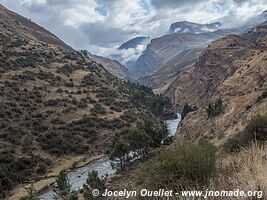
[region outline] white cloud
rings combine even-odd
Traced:
[[[116,48],[124,42],[136,36],[143,36],[158,37],[168,32],[169,27],[173,22],[185,20],[201,23],[206,23],[220,20],[230,27],[242,22],[254,15],[257,15],[266,10],[267,0],[0,0],[0,3],[17,12],[31,19],[56,34],[67,43],[77,49],[86,49],[95,54],[107,56],[118,53]],[[121,56],[125,62],[131,57],[134,57],[142,51],[144,47],[123,51]]]
[[[31,6],[35,4],[36,5],[45,5],[46,4],[46,0],[22,0],[20,4],[22,6]]]
[[[105,17],[99,14],[95,9],[97,8],[97,4],[93,1],[88,1],[88,4],[86,5],[79,5],[79,4],[72,6],[74,7],[67,8],[59,12],[60,14],[60,16],[64,22],[64,25],[74,27],[72,28],[77,28],[84,24],[89,23],[93,23],[101,21],[105,19]]]

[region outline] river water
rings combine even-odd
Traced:
[[[81,189],[86,182],[87,176],[88,178],[88,173],[94,170],[98,171],[98,174],[99,178],[100,178],[114,174],[117,170],[112,167],[111,161],[107,158],[109,157],[104,157],[80,168],[75,169],[69,172],[68,175],[68,179],[71,186],[71,190],[74,191]],[[168,129],[168,137],[174,136],[177,130],[179,124],[181,120],[181,116],[178,112],[177,114],[177,118],[176,119],[168,120],[165,121],[166,124]],[[53,198],[54,194],[53,189],[49,189],[39,196],[39,200],[53,200]]]

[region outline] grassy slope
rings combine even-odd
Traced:
[[[75,51],[49,32],[28,20],[0,6],[0,89],[1,93],[0,100],[0,161],[1,165],[0,174],[2,181],[0,188],[2,197],[12,188],[19,183],[25,183],[38,163],[42,166],[42,170],[37,171],[39,175],[47,173],[47,166],[54,166],[63,155],[87,154],[87,156],[91,156],[105,153],[111,147],[114,136],[126,130],[147,118],[151,119],[156,124],[160,124],[159,116],[171,109],[160,103],[160,97],[155,97],[151,90],[122,82],[112,75],[99,64],[89,59],[86,55]],[[158,112],[155,108],[164,108]]]

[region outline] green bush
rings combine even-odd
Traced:
[[[213,105],[213,103],[209,103],[208,107],[207,107],[206,111],[208,115],[208,117],[214,117],[222,113],[223,109],[222,100],[220,97]]]
[[[181,119],[183,120],[186,116],[187,114],[196,110],[197,110],[197,107],[195,106],[191,107],[188,103],[186,103],[183,108],[181,115]]]
[[[122,119],[127,122],[135,122],[136,120],[136,114],[130,110],[128,110],[124,112],[120,117]]]
[[[196,144],[184,141],[180,141],[173,146],[161,152],[142,164],[140,168],[136,172],[136,176],[138,177],[138,181],[143,188],[147,188],[153,190],[157,190],[161,188],[168,189],[172,189],[176,191],[184,190],[192,188],[201,188],[205,186],[209,183],[210,178],[216,175],[216,149],[214,145],[206,141],[201,141]]]
[[[95,103],[93,108],[91,110],[92,113],[99,114],[106,114],[106,110],[101,104],[97,103]]]
[[[252,142],[256,142],[260,145],[266,141],[267,139],[267,115],[262,116],[258,115],[259,116],[254,117],[247,125],[243,131],[239,132],[233,136],[234,137],[228,139],[225,143],[223,147],[224,151],[229,152],[237,152],[246,147]]]

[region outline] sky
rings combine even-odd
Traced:
[[[84,49],[89,51],[94,54],[109,57],[117,52],[117,48],[124,42],[135,37],[142,36],[153,38],[161,36],[167,33],[169,28],[172,23],[185,20],[200,23],[206,23],[218,21],[223,22],[225,27],[232,27],[244,22],[251,17],[259,14],[267,9],[267,0],[0,0],[0,3],[10,9],[32,20],[50,31],[56,35],[69,45],[78,50]],[[138,48],[125,51],[122,56],[127,61],[128,57],[137,56],[144,50],[145,46],[139,46]]]

